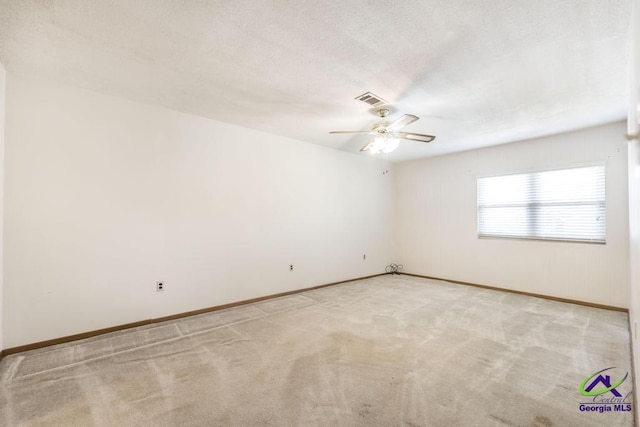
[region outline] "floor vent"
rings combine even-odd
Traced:
[[[355,99],[366,103],[374,107],[382,106],[383,105],[388,104],[389,103],[380,97],[370,92],[367,92],[363,94],[355,98]]]

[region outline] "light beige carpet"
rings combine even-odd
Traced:
[[[409,426],[632,426],[632,412],[580,412],[578,403],[591,400],[578,391],[585,378],[602,369],[630,370],[629,338],[626,314],[431,280],[387,275],[136,329],[6,357],[0,364],[0,425],[11,426]],[[632,388],[630,378],[616,389],[623,395]]]

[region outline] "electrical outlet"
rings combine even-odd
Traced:
[[[363,260],[366,260],[366,254],[363,254]]]
[[[162,282],[157,282],[156,285],[156,291],[159,292],[163,291],[164,289],[164,283]]]
[[[289,271],[293,271],[293,264],[290,264],[289,269]]]

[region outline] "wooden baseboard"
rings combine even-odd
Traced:
[[[28,344],[5,349],[0,352],[0,359],[8,355],[70,342],[128,329],[182,318],[253,303],[331,286],[339,284],[381,276],[389,273],[379,274],[356,278],[290,291],[260,297],[181,313],[140,321],[110,327]],[[593,303],[509,289],[436,277],[403,272],[399,274],[428,279],[439,280],[462,285],[472,286],[485,289],[495,290],[551,300],[597,308],[624,312],[628,313],[628,309],[624,308]]]
[[[501,291],[527,296],[568,303],[596,308],[618,311],[628,313],[629,309],[625,308],[594,303],[576,300],[533,293],[486,285],[449,279],[403,272],[399,274],[428,279],[439,280],[457,284],[471,286],[485,289]]]
[[[381,273],[373,275],[324,284],[296,290],[279,293],[221,305],[165,316],[157,318],[134,322],[101,329],[81,333],[53,339],[38,342],[5,349],[0,352],[0,359],[8,355],[27,351],[70,342],[128,329],[182,318],[239,306],[276,298],[304,292],[349,282],[371,278],[385,275],[389,273]]]

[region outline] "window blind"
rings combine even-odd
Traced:
[[[478,236],[483,237],[525,238],[606,243],[605,169],[603,165],[502,176],[477,178]]]

